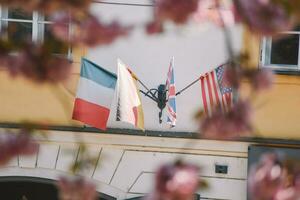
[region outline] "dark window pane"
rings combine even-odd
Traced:
[[[50,17],[52,16],[46,15],[44,17],[44,21],[51,21],[52,18]]]
[[[45,44],[49,46],[48,47],[51,51],[52,53],[56,54],[60,54],[67,55],[68,53],[68,45],[67,45],[61,41],[59,41],[56,37],[55,38],[50,30],[50,28],[51,24],[45,24],[44,41]]]
[[[8,18],[13,19],[23,19],[32,20],[32,13],[28,13],[20,9],[9,9],[8,14]]]
[[[281,64],[296,65],[298,64],[299,36],[300,35],[292,34],[288,34],[290,35],[286,35],[284,38],[276,39],[277,40],[272,39],[271,58],[271,64]]]
[[[27,41],[31,41],[32,39],[32,23],[16,22],[9,22],[7,28],[7,38],[14,43],[16,47],[22,46],[23,43]]]
[[[298,26],[295,26],[293,30],[296,31],[300,31],[300,25],[296,25]]]

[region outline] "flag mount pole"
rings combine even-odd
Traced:
[[[198,78],[188,85],[176,93],[176,96],[179,95],[187,89],[189,88],[200,80],[200,77]]]
[[[176,96],[179,95],[187,89],[194,85],[196,83],[202,78],[200,77],[204,77],[202,76],[201,76],[195,80],[191,83],[189,84],[185,87],[176,93]],[[218,66],[220,67],[228,64],[228,62],[227,62],[225,63],[224,63]]]
[[[159,123],[162,123],[162,112],[166,105],[167,100],[166,97],[166,85],[164,84],[160,84],[157,89],[155,88],[150,89],[143,84],[142,82],[138,80],[141,85],[146,89],[146,92],[142,90],[139,91],[144,94],[147,97],[154,101],[157,105],[160,110],[159,115]]]

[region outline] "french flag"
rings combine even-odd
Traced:
[[[104,130],[106,129],[108,118],[109,118],[110,108],[114,94],[114,90],[116,85],[117,79],[116,75],[104,69],[92,62],[82,57],[81,66],[81,71],[74,106],[72,119],[77,120],[91,126]]]

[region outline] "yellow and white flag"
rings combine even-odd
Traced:
[[[119,59],[118,60],[118,69],[117,92],[117,115],[116,117],[117,121],[121,121],[133,124],[134,126],[143,130],[144,130],[144,118],[141,101],[139,94],[139,92],[136,85],[136,77],[135,75],[131,73],[127,66]]]

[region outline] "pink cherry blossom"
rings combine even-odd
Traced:
[[[300,192],[300,169],[298,169],[298,171],[294,173],[294,184],[297,190]]]
[[[252,129],[252,108],[248,100],[240,100],[236,102],[228,112],[225,112],[220,109],[216,109],[212,112],[211,116],[206,116],[201,121],[200,129],[200,133],[199,133],[202,137],[214,139],[233,139],[238,137],[242,135],[248,134]]]
[[[160,21],[164,21],[168,20],[172,21],[177,24],[182,24],[186,22],[189,18],[197,9],[199,0],[157,0],[155,5],[154,12],[155,18]]]
[[[104,24],[99,21],[95,16],[89,15],[79,19],[70,16],[65,14],[61,14],[54,17],[54,23],[52,27],[52,30],[55,36],[62,40],[70,42],[74,44],[81,45],[86,45],[91,47],[99,45],[106,45],[111,43],[119,37],[121,36],[125,36],[130,32],[131,27],[123,27],[116,21],[109,24]],[[72,23],[72,26],[74,30],[71,35],[69,31],[68,23]]]
[[[150,34],[162,33],[164,31],[163,26],[163,24],[159,21],[155,21],[148,23],[146,26],[146,30],[147,34],[152,35]]]
[[[97,198],[96,186],[92,183],[85,180],[84,178],[80,177],[67,178],[65,177],[60,177],[60,178],[57,185],[59,190],[59,199],[62,200],[96,200]]]
[[[69,77],[71,68],[71,64],[66,58],[54,56],[47,46],[43,45],[30,44],[25,46],[23,50],[17,55],[13,57],[12,63],[14,67],[10,68],[8,65],[8,70],[15,75],[22,75],[35,82],[39,82],[40,83],[45,82],[49,82],[53,83],[65,80]]]
[[[261,91],[270,89],[272,87],[274,78],[272,70],[266,69],[265,68],[261,69],[245,69],[238,67],[232,67],[228,66],[225,70],[223,78],[223,84],[228,87],[239,88],[240,85],[243,78],[245,78],[249,80],[253,90],[256,91]]]
[[[31,155],[37,152],[38,148],[38,144],[32,138],[26,129],[22,129],[18,132],[20,133],[15,133],[9,132],[5,133],[0,136],[0,165],[3,165],[10,161],[10,160],[16,156],[21,155]]]
[[[279,188],[275,193],[273,199],[276,200],[299,200],[300,198],[300,192],[294,187],[288,187],[286,188]]]
[[[198,175],[199,171],[199,168],[193,165],[187,164],[180,162],[170,164],[166,164],[160,167],[156,173],[155,186],[154,191],[145,199],[154,200],[192,200],[195,193],[199,185],[199,179]]]
[[[266,90],[271,88],[273,84],[273,78],[274,80],[273,72],[271,70],[267,69],[259,69],[261,70],[256,70],[250,78],[250,81],[252,85],[254,90],[259,91]]]
[[[286,176],[286,173],[278,160],[278,158],[276,154],[265,154],[257,165],[251,167],[250,172],[248,176],[248,182],[249,194],[251,195],[251,199],[260,200],[272,200],[276,192],[282,187],[283,187]]]
[[[251,199],[256,200],[299,200],[300,196],[300,192],[299,183],[300,180],[299,175],[299,168],[300,164],[298,160],[291,160],[281,154],[269,153],[265,153],[261,158],[259,162],[251,167],[248,176],[248,186],[249,192]]]
[[[26,5],[23,5],[25,1],[21,0],[0,0],[1,5],[3,5],[9,7],[22,8],[22,10],[27,10],[25,11],[31,12],[37,10],[41,11],[44,13],[50,13],[60,11],[65,11],[78,12],[82,12],[83,10],[87,11],[92,1],[90,0],[38,0],[26,0]]]
[[[200,1],[199,2],[197,12],[195,12],[194,17],[195,21],[201,23],[209,21],[217,25],[222,27],[225,26],[230,26],[234,25],[236,20],[235,19],[234,9],[235,7],[231,5],[232,6],[226,7],[223,6],[219,8],[216,4],[216,1],[212,0],[202,0]]]
[[[285,164],[285,166],[289,172],[287,182],[284,186],[286,187],[283,187],[279,188],[279,189],[274,195],[274,200],[299,200],[300,198],[300,164],[299,160],[291,160],[293,161],[289,161],[289,164]]]
[[[242,19],[240,20],[244,23],[254,32],[265,35],[272,35],[280,31],[286,31],[292,27],[292,20],[290,16],[283,3],[279,1],[267,0],[233,0],[236,7],[236,18]]]
[[[241,80],[243,76],[243,69],[239,67],[234,67],[229,65],[225,67],[225,69],[223,77],[222,84],[227,87],[238,88],[239,88],[241,81]]]

